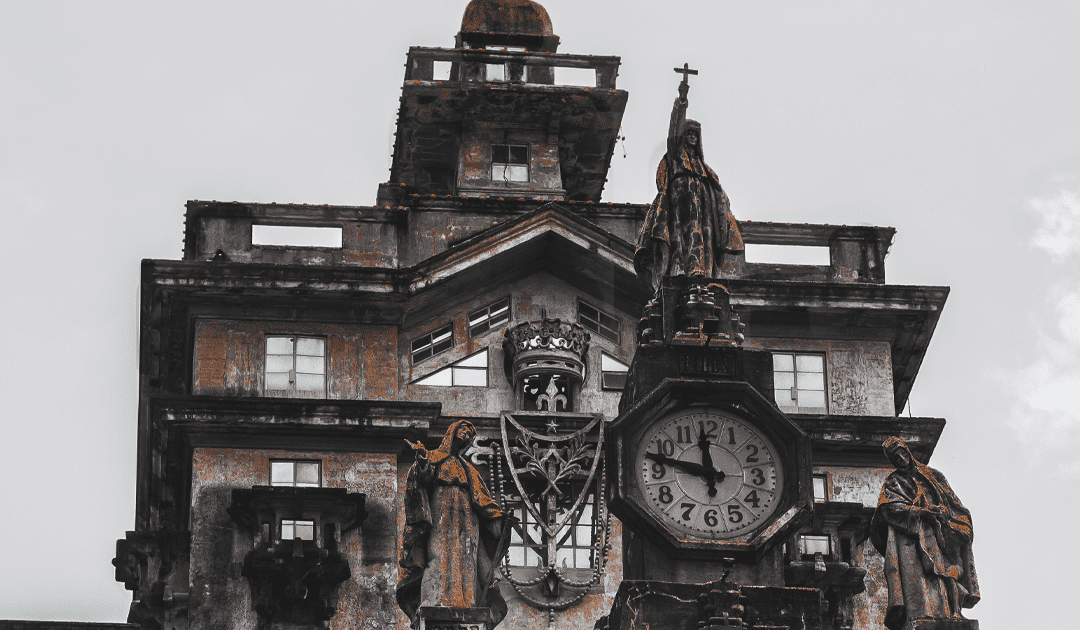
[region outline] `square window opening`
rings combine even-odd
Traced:
[[[529,182],[529,147],[522,145],[492,145],[492,171],[491,179],[493,183],[501,182],[505,184]]]
[[[321,487],[321,460],[303,460],[271,459],[270,464],[270,486],[299,487]]]
[[[454,346],[454,341],[452,324],[448,324],[429,333],[414,339],[411,344],[411,362],[415,364],[449,350]]]
[[[616,344],[621,344],[621,323],[619,319],[583,301],[578,301],[578,323],[587,329]]]
[[[291,335],[266,335],[265,343],[264,381],[263,385],[264,395],[278,397],[326,398],[326,350],[327,340],[322,337],[307,337]]]
[[[781,410],[788,413],[821,414],[827,413],[826,391],[825,354],[777,353],[773,353],[774,389],[774,398],[777,405]]]

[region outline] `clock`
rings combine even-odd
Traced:
[[[743,539],[770,519],[780,505],[785,473],[778,449],[760,429],[736,412],[718,407],[703,406],[682,408],[665,414],[643,430],[632,461],[642,502],[654,517],[679,536],[708,541]]]

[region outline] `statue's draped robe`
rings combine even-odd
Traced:
[[[743,239],[730,209],[730,203],[715,173],[704,161],[700,133],[695,147],[687,147],[683,140],[687,126],[697,124],[685,119],[686,102],[676,98],[669,127],[668,150],[658,166],[656,177],[658,193],[647,212],[637,245],[634,262],[639,275],[657,289],[665,276],[680,276],[719,278],[723,269],[725,255],[744,251]]]
[[[414,622],[419,606],[470,607],[487,607],[492,609],[492,620],[497,622],[505,615],[506,606],[497,587],[489,588],[494,569],[506,550],[506,541],[497,536],[503,514],[476,468],[465,459],[462,452],[468,444],[455,437],[460,421],[451,425],[440,447],[430,453],[426,464],[414,463],[408,474],[405,498],[406,521],[403,541],[397,597],[399,605]]]
[[[910,621],[921,618],[960,618],[960,609],[973,607],[980,597],[971,551],[973,532],[970,513],[961,503],[941,473],[912,459],[910,469],[894,471],[884,482],[871,526],[871,542],[884,558],[888,597],[885,624],[890,630],[900,630]],[[949,513],[937,516],[921,511],[929,505],[944,505]]]

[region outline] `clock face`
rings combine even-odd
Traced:
[[[708,540],[725,540],[743,536],[761,525],[776,509],[783,486],[783,473],[776,449],[770,440],[752,424],[729,411],[711,407],[697,407],[676,411],[659,420],[646,429],[638,446],[634,461],[638,470],[638,483],[646,506],[666,525],[682,536]]]

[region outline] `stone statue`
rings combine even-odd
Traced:
[[[697,73],[685,66],[675,71],[685,73],[671,115],[667,144],[667,152],[659,164],[656,176],[658,194],[648,210],[638,241],[634,261],[639,276],[657,290],[663,277],[684,275],[693,278],[719,278],[727,262],[724,256],[745,250],[743,240],[738,226],[730,210],[730,203],[714,172],[704,161],[699,122],[686,119],[688,85],[687,75]]]
[[[476,430],[469,421],[459,420],[450,426],[438,448],[430,452],[420,443],[409,443],[417,457],[408,474],[404,504],[405,520],[397,597],[399,605],[418,628],[419,607],[474,608],[489,608],[490,622],[495,625],[506,614],[506,606],[497,586],[492,587],[495,568],[509,546],[510,520],[490,494],[480,472],[465,458],[465,451],[476,437]]]
[[[882,444],[886,454],[896,468],[885,480],[871,524],[871,543],[885,558],[885,574],[888,590],[888,603],[884,623],[890,630],[906,630],[913,627],[918,619],[963,619],[960,609],[973,607],[980,598],[971,549],[973,534],[970,512],[963,506],[941,473],[917,461],[901,438],[891,437]]]

